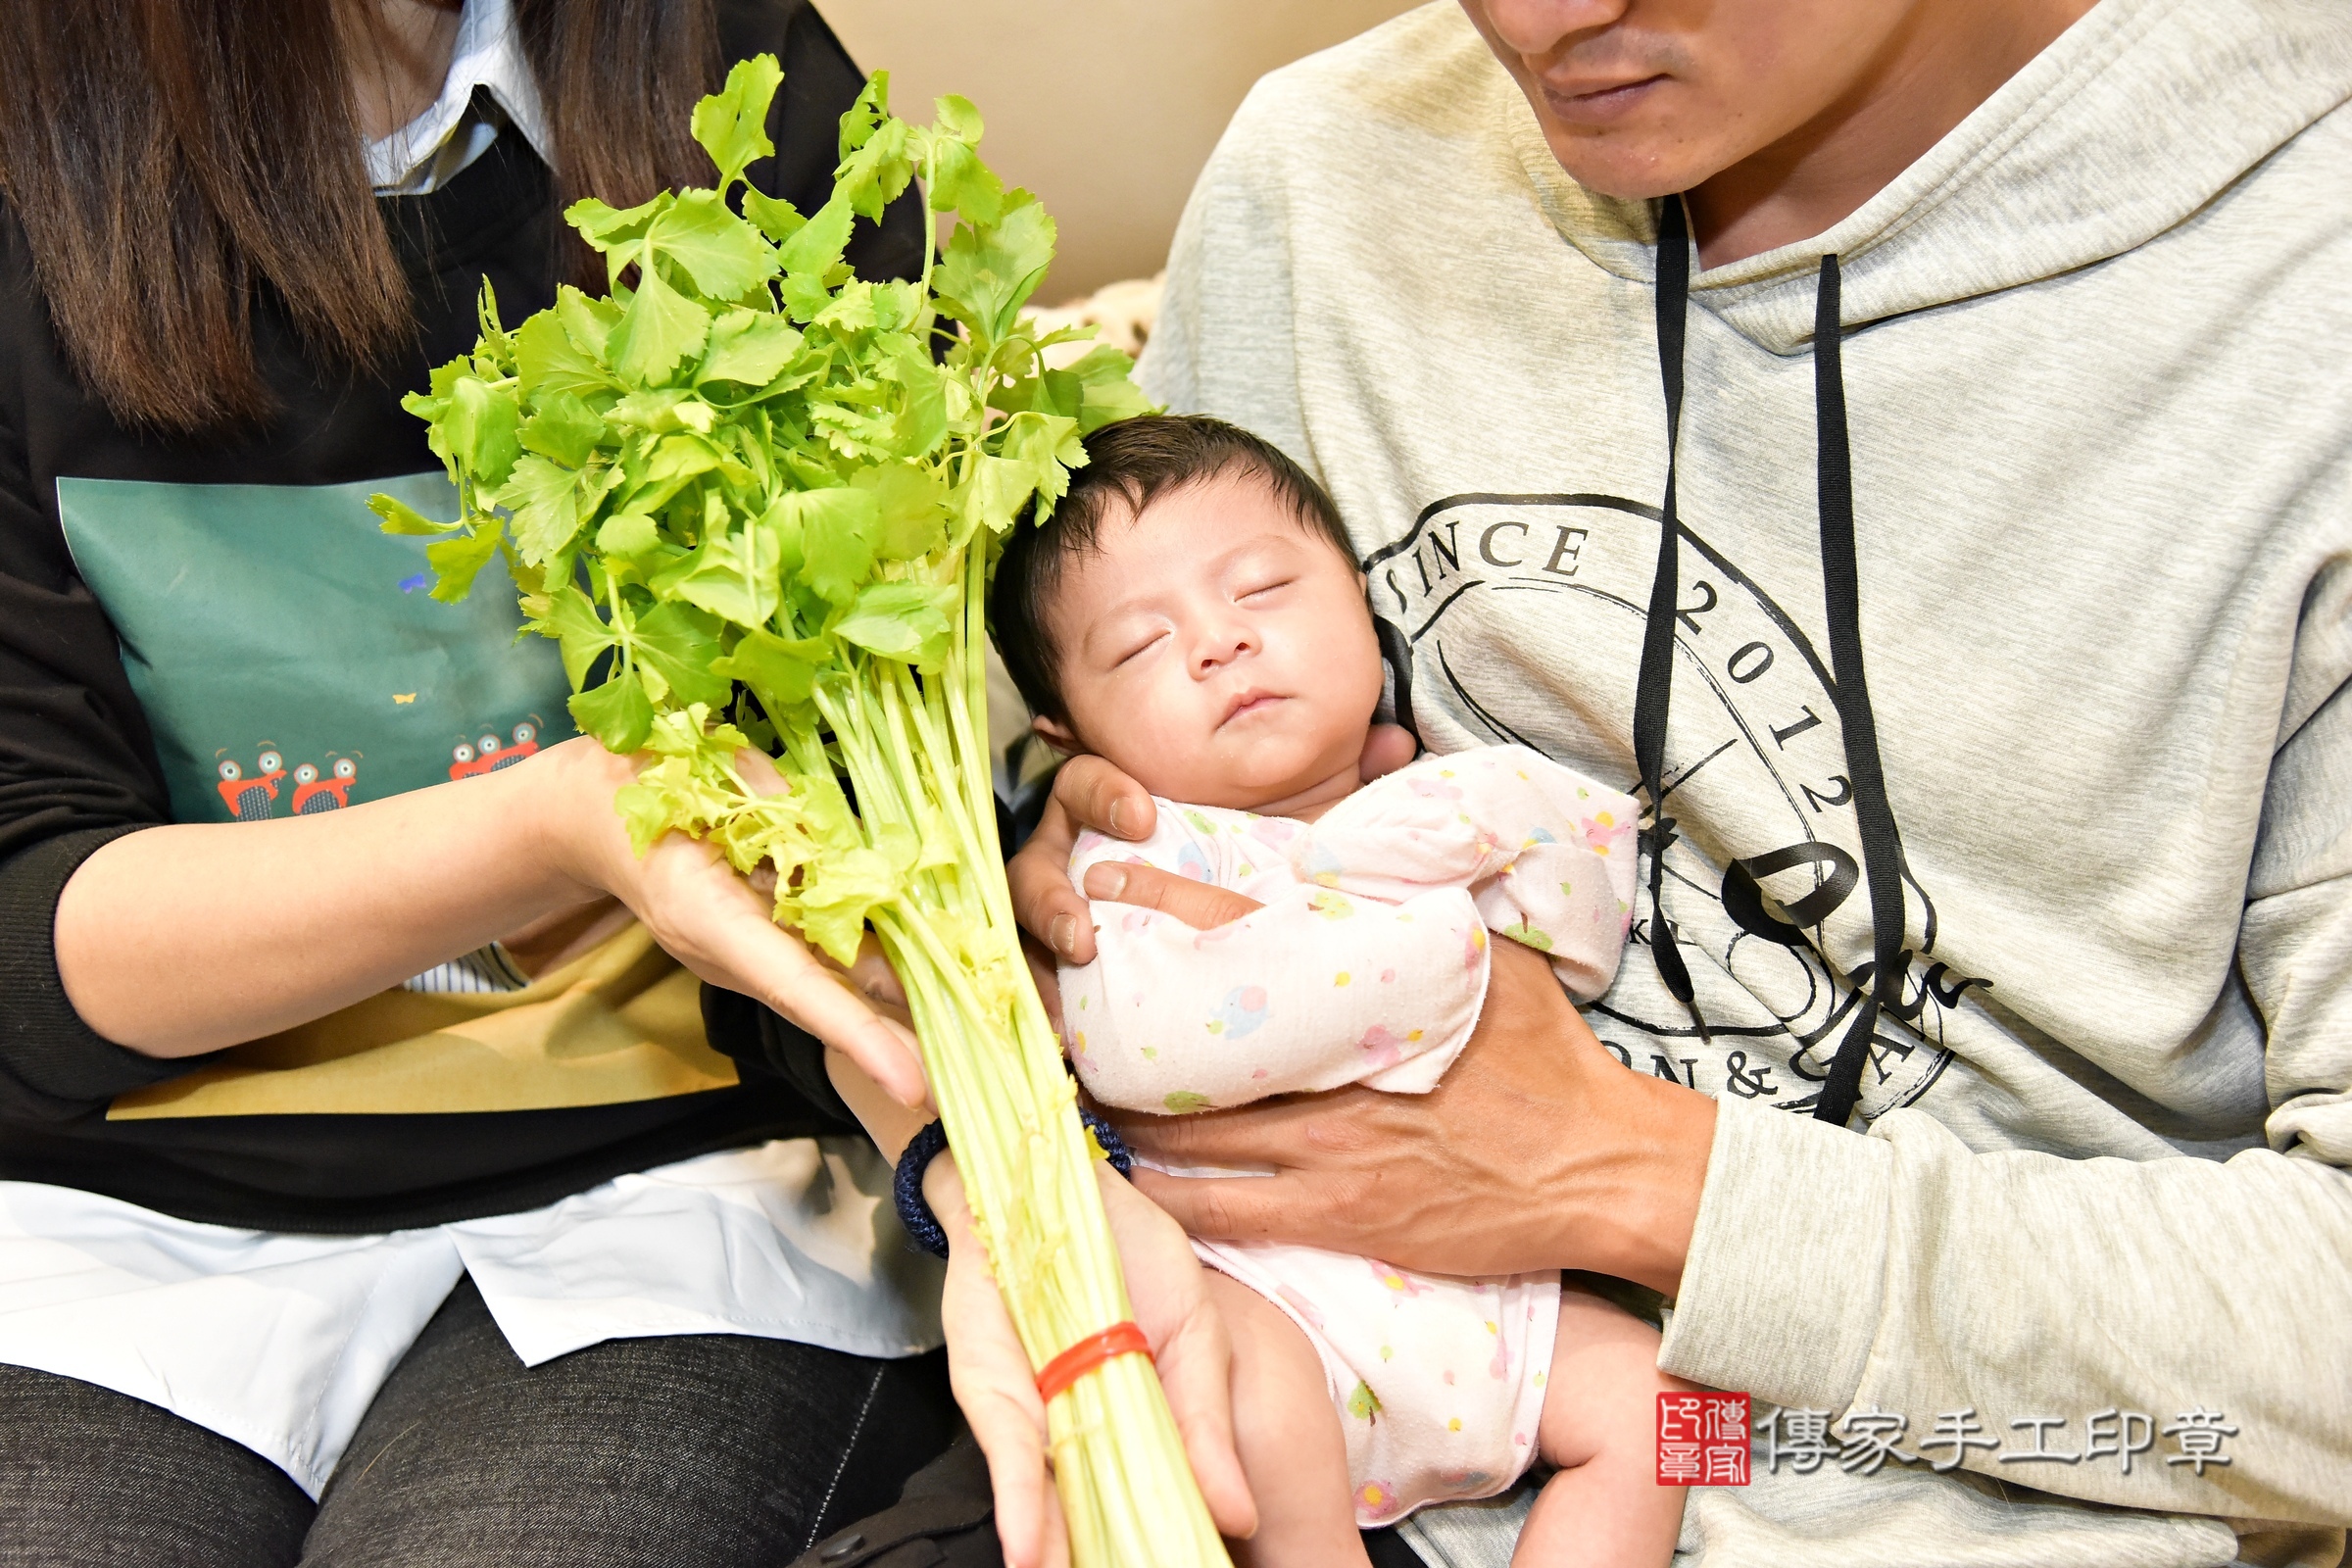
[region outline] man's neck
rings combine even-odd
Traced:
[[[1719,267],[1822,233],[1857,210],[1915,162],[2084,13],[2096,0],[1963,0],[1920,5],[1849,93],[1797,130],[1700,183],[1689,194],[1702,268]]]

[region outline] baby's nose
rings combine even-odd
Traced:
[[[1197,646],[1196,668],[1204,672],[1218,668],[1256,650],[1257,638],[1253,629],[1242,622],[1232,621],[1207,629]]]

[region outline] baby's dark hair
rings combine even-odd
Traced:
[[[1059,680],[1059,655],[1047,625],[1048,607],[1068,560],[1097,548],[1102,524],[1117,508],[1134,516],[1168,492],[1233,474],[1263,481],[1306,532],[1324,539],[1353,564],[1355,554],[1333,500],[1320,484],[1274,445],[1227,421],[1203,416],[1144,416],[1102,426],[1084,440],[1089,462],[1071,473],[1069,490],[1041,524],[1024,519],[1011,532],[997,566],[988,601],[990,625],[1002,660],[1033,714],[1067,721]]]

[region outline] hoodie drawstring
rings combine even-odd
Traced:
[[[1857,971],[1854,1016],[1836,1053],[1814,1108],[1816,1118],[1843,1126],[1858,1101],[1861,1074],[1880,1014],[1898,1011],[1907,961],[1900,836],[1887,798],[1865,678],[1860,631],[1849,450],[1841,367],[1841,322],[1838,258],[1825,254],[1820,269],[1813,352],[1816,388],[1818,515],[1830,660],[1863,856],[1875,941],[1869,975]],[[1709,1032],[1662,906],[1665,852],[1674,840],[1674,820],[1666,814],[1663,753],[1671,699],[1680,536],[1676,483],[1690,271],[1689,219],[1681,197],[1663,203],[1657,259],[1656,326],[1669,446],[1658,553],[1643,639],[1634,721],[1635,758],[1650,804],[1650,948],[1657,972],[1667,991],[1690,1011],[1702,1040]]]

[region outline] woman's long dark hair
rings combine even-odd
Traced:
[[[0,185],[28,240],[33,268],[63,350],[85,383],[122,422],[175,433],[261,421],[273,408],[255,357],[251,316],[259,290],[270,289],[317,357],[360,368],[379,364],[412,333],[411,294],[368,185],[351,91],[350,53],[366,44],[368,0],[11,0],[0,32]],[[686,131],[691,105],[720,74],[712,0],[515,0],[515,11],[553,132],[560,201],[590,192],[623,206],[710,172]]]

